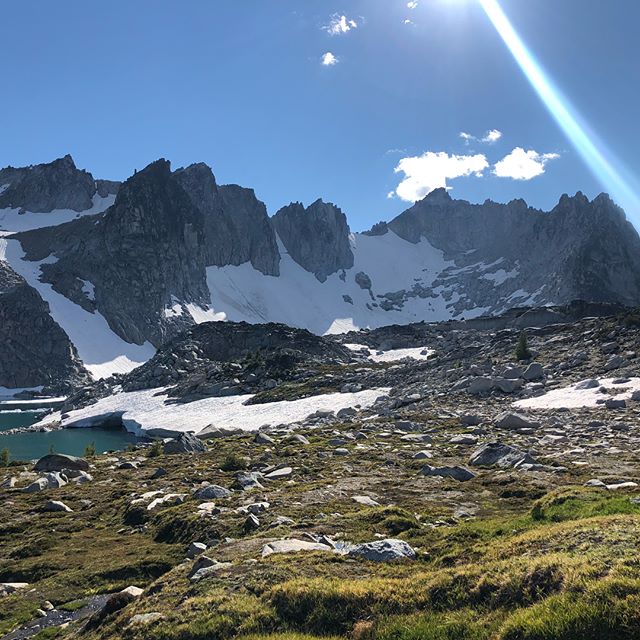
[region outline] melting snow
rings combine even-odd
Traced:
[[[378,397],[388,392],[387,388],[350,393],[334,393],[295,400],[253,405],[243,404],[253,396],[247,395],[204,399],[188,403],[165,403],[167,396],[161,388],[126,393],[121,392],[100,400],[96,404],[69,413],[61,423],[67,427],[91,427],[101,425],[106,417],[121,415],[124,426],[128,431],[141,435],[145,433],[156,436],[168,436],[187,431],[198,433],[210,425],[223,429],[241,429],[245,431],[256,431],[267,424],[278,425],[299,422],[318,410],[338,411],[344,408],[360,406],[364,408],[372,405]],[[50,415],[44,421],[52,420]]]
[[[602,402],[608,399],[619,399],[629,400],[634,391],[640,391],[640,378],[630,378],[628,382],[621,384],[613,384],[614,378],[599,380],[601,386],[589,389],[580,389],[573,385],[564,388],[551,390],[543,395],[513,403],[514,407],[522,409],[547,409],[595,407],[601,406]],[[617,391],[615,395],[606,394],[599,391],[600,387]]]
[[[83,285],[82,290],[86,297],[91,301],[95,301],[95,289],[94,285],[90,282],[85,280],[82,280]]]
[[[383,351],[379,351],[372,349],[365,345],[349,343],[342,345],[353,351],[363,351],[368,352],[369,359],[375,362],[393,362],[402,360],[406,358],[417,360],[426,360],[436,351],[424,347],[397,349]]]
[[[378,306],[379,300],[355,283],[355,274],[364,271],[371,279],[374,296],[402,290],[409,291],[418,283],[428,288],[444,269],[455,264],[444,259],[443,252],[435,248],[425,239],[415,244],[409,243],[390,231],[382,236],[370,236],[354,234],[351,239],[354,252],[354,266],[348,270],[330,275],[323,284],[312,274],[306,271],[293,260],[279,240],[278,244],[281,254],[280,277],[266,276],[247,263],[237,266],[211,267],[207,268],[207,280],[211,295],[212,307],[221,319],[258,323],[270,321],[306,328],[317,334],[339,333],[366,327],[376,327],[427,320],[434,321],[451,319],[451,305],[459,298],[455,294],[447,301],[442,294],[432,298],[411,297],[406,300],[401,310],[386,311]],[[354,303],[346,302],[342,296],[348,296]]]
[[[59,225],[87,215],[95,215],[103,212],[115,202],[115,195],[110,195],[103,198],[96,194],[93,198],[93,204],[90,209],[80,212],[72,210],[56,210],[46,213],[35,213],[31,212],[19,213],[20,209],[14,208],[0,209],[0,230],[11,232],[19,232]]]
[[[503,284],[506,280],[517,277],[519,274],[518,268],[508,272],[503,269],[500,269],[492,273],[485,273],[481,276],[483,279],[493,281],[494,284],[497,285]]]

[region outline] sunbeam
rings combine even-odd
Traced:
[[[497,0],[480,0],[481,5],[518,64],[546,107],[573,144],[596,177],[619,205],[625,209],[629,219],[636,227],[640,229],[640,199],[629,178],[624,177],[620,169],[615,166],[615,160],[610,152],[604,153],[605,146],[589,128],[559,89],[555,85],[527,47],[509,20]]]

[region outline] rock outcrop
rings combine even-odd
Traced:
[[[218,187],[211,169],[201,162],[176,171],[174,175],[191,199],[193,203],[203,214],[206,239],[205,253],[207,266],[239,265],[248,262],[256,269],[266,275],[279,276],[279,265],[280,257],[274,233],[271,227],[265,205],[257,199],[253,190],[233,185]]]
[[[0,261],[0,386],[13,389],[43,386],[53,390],[63,390],[70,387],[85,384],[91,379],[79,359],[75,348],[66,334],[50,315],[48,306],[35,289],[30,286],[4,262]]]
[[[344,213],[333,204],[318,200],[305,209],[301,203],[293,203],[279,210],[271,220],[282,242],[293,259],[306,270],[315,274],[319,281],[324,282],[328,276],[340,270],[350,269],[355,262],[349,239],[350,230]]]
[[[114,205],[101,215],[85,217],[51,229],[41,229],[17,235],[28,260],[40,261],[53,255],[56,259],[41,265],[42,280],[51,283],[54,289],[90,311],[96,310],[104,316],[114,332],[128,342],[142,344],[147,340],[156,345],[162,344],[169,336],[191,324],[193,320],[184,312],[165,313],[178,301],[208,306],[209,300],[205,269],[205,237],[203,216],[171,173],[169,162],[159,160],[133,176],[120,188]],[[87,295],[86,282],[91,283],[91,293]]]
[[[120,183],[102,180],[96,181],[89,172],[78,169],[70,155],[66,156],[49,163],[20,168],[8,167],[0,171],[0,208],[15,208],[38,213],[46,213],[56,209],[69,209],[80,212],[90,209],[93,203],[93,198],[96,193],[102,197],[116,193]]]

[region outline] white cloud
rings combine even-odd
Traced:
[[[321,61],[322,65],[325,66],[332,66],[336,65],[339,61],[339,60],[333,53],[329,52],[327,52],[322,56]]]
[[[356,20],[348,19],[345,15],[341,15],[336,13],[331,16],[329,24],[322,28],[331,35],[338,35],[345,34],[359,26]]]
[[[495,129],[491,129],[493,130],[488,131],[484,138],[481,139],[481,142],[488,143],[490,144],[496,142],[501,139],[503,135],[501,131]]]
[[[496,142],[501,139],[503,135],[502,132],[496,129],[493,129],[486,132],[486,134],[482,137],[478,137],[466,132],[461,132],[458,137],[462,138],[467,145],[472,141],[485,144],[492,144]]]
[[[545,173],[545,167],[548,162],[560,158],[559,154],[554,153],[540,154],[533,150],[525,151],[523,148],[517,147],[511,153],[495,164],[493,172],[496,176],[503,178],[510,178],[516,180],[530,180]]]
[[[411,1],[407,3],[407,7],[411,10],[413,10],[417,8],[418,6],[418,2],[416,1]]]
[[[473,175],[481,177],[489,165],[485,154],[467,155],[450,155],[445,152],[427,152],[420,156],[402,158],[395,169],[395,173],[404,173],[405,177],[398,186],[394,193],[400,198],[408,202],[414,202],[421,199],[436,188],[449,188],[446,180]]]

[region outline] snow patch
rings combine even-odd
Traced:
[[[103,198],[96,193],[93,197],[93,203],[91,208],[81,212],[68,209],[54,210],[48,213],[20,212],[19,208],[12,208],[0,209],[0,230],[8,232],[20,232],[59,225],[84,216],[100,214],[114,204],[116,196],[111,194]]]
[[[349,343],[342,345],[352,351],[369,353],[367,357],[372,361],[377,362],[393,362],[400,361],[407,358],[417,360],[425,360],[430,358],[435,352],[434,350],[424,347],[397,349],[382,351],[372,349],[365,345]]]
[[[36,392],[40,393],[44,387],[40,386],[27,388],[9,388],[0,386],[0,400],[4,398],[12,398],[16,395],[20,393],[27,392]]]
[[[640,391],[640,378],[630,378],[628,382],[621,384],[614,384],[615,377],[599,380],[601,386],[589,389],[580,389],[575,387],[581,383],[577,383],[564,388],[551,390],[540,396],[515,402],[512,406],[522,409],[594,408],[602,406],[602,402],[608,399],[629,400],[634,391]],[[615,390],[615,396],[598,391],[601,387],[611,390]]]
[[[119,392],[88,407],[70,412],[62,422],[63,426],[76,428],[97,426],[104,423],[105,418],[120,416],[126,429],[134,434],[166,437],[189,431],[198,433],[210,425],[224,430],[239,429],[246,431],[255,431],[266,425],[287,425],[303,420],[316,411],[338,411],[342,408],[371,406],[379,396],[388,393],[389,389],[384,388],[351,393],[334,393],[295,400],[253,405],[244,405],[253,395],[244,395],[204,399],[188,403],[166,403],[167,396],[162,389],[156,389],[131,392]],[[47,416],[44,421],[50,421],[52,416]]]
[[[492,281],[494,285],[498,285],[502,284],[509,279],[516,278],[519,274],[519,269],[514,269],[508,272],[503,269],[500,269],[496,271],[491,273],[484,273],[481,277],[486,280]]]
[[[374,296],[390,292],[411,291],[416,284],[429,287],[444,269],[455,266],[453,262],[445,260],[443,252],[435,248],[425,238],[415,244],[405,241],[391,231],[382,236],[353,235],[351,239],[354,255],[354,266],[348,270],[330,275],[323,284],[312,274],[306,271],[292,259],[279,239],[278,244],[281,256],[279,277],[264,275],[248,263],[237,266],[207,267],[207,281],[211,295],[211,307],[217,319],[255,323],[280,322],[291,326],[305,328],[319,335],[421,321],[436,321],[450,319],[453,313],[451,307],[460,297],[455,293],[446,300],[443,292],[434,298],[408,297],[400,310],[386,311],[380,307],[378,298],[372,299],[370,291],[361,288],[355,281],[355,275],[362,271],[370,277]],[[477,315],[475,311],[466,314],[470,317]],[[353,304],[345,301],[344,296],[352,300]]]
[[[95,289],[94,285],[90,282],[85,280],[81,280],[82,284],[82,291],[89,301],[95,301]]]

